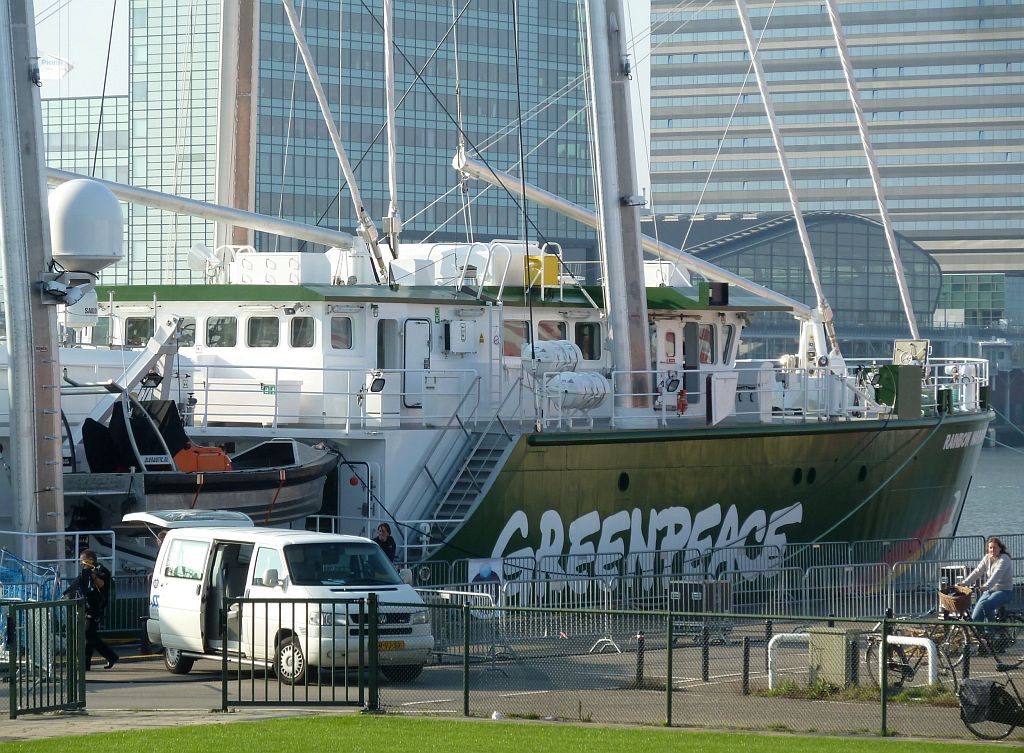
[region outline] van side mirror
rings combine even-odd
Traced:
[[[274,588],[280,585],[278,570],[274,568],[266,570],[262,578],[262,583],[264,586]]]
[[[411,569],[407,567],[402,567],[399,572],[400,577],[403,583],[407,585],[413,585],[413,573]]]

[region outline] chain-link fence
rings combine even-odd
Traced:
[[[960,716],[958,693],[966,674],[975,679],[1005,679],[997,666],[1024,650],[1024,634],[984,646],[964,624],[931,620],[865,620],[650,611],[570,610],[492,607],[466,597],[431,604],[437,650],[432,664],[409,684],[380,680],[379,705],[389,713],[519,718],[835,734],[892,734],[931,737],[972,737]]]

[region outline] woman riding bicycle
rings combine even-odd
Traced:
[[[1011,600],[1013,596],[1013,567],[1012,560],[998,537],[992,537],[987,540],[986,547],[987,552],[974,570],[962,580],[964,585],[971,585],[976,579],[982,592],[971,614],[972,621],[994,621],[996,617],[996,610]]]

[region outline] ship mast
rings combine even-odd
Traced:
[[[54,302],[46,303],[39,286],[52,261],[43,167],[40,84],[31,0],[11,0],[0,9],[0,108],[12,122],[0,129],[0,245],[4,282],[4,310],[7,328],[12,484],[14,499],[12,529],[27,534],[52,534],[26,537],[20,551],[27,560],[63,560],[64,524],[58,351]]]
[[[808,267],[808,271],[817,299],[817,307],[832,351],[838,353],[839,347],[833,321],[832,312],[825,296],[797,194],[790,170],[780,130],[777,121],[770,93],[758,53],[758,47],[754,39],[745,0],[734,0],[741,24],[743,34],[765,111],[789,199],[793,209],[795,222]],[[815,348],[820,355],[825,351],[819,346]]]
[[[642,408],[651,392],[649,381],[650,358],[648,320],[639,226],[639,207],[644,203],[636,187],[629,91],[630,66],[623,36],[621,0],[588,0],[587,5],[587,35],[591,99],[590,108],[594,131],[594,168],[597,174],[597,204],[601,230],[598,234],[601,252],[605,306],[609,322],[614,369],[631,373],[627,389],[614,385],[620,408]]]
[[[300,26],[298,16],[291,0],[281,0],[310,82],[337,155],[342,172],[347,183],[357,219],[359,233],[369,248],[375,263],[374,268],[378,282],[385,282],[389,271],[381,253],[378,232],[363,203],[357,182],[320,80],[312,55]],[[393,258],[396,250],[392,248],[391,253]]]
[[[835,0],[825,0],[836,46],[851,102],[875,195],[896,278],[901,301],[908,323],[912,338],[916,340],[920,338],[908,285],[888,210],[887,203],[868,129],[838,9]]]

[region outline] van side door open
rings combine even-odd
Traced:
[[[161,640],[167,645],[180,646],[181,650],[204,652],[203,623],[203,603],[206,597],[204,592],[207,567],[210,551],[210,542],[180,538],[170,542],[160,562],[159,569],[154,575],[150,609],[150,617],[159,619]]]
[[[226,598],[239,598],[245,595],[249,568],[253,549],[253,544],[225,541],[217,541],[214,545],[207,597],[205,601],[204,632],[208,648],[218,650],[222,648],[221,636],[227,628],[228,650],[239,651],[239,632],[241,624],[240,605],[234,604],[229,608],[226,625],[221,625],[221,614],[224,607]]]

